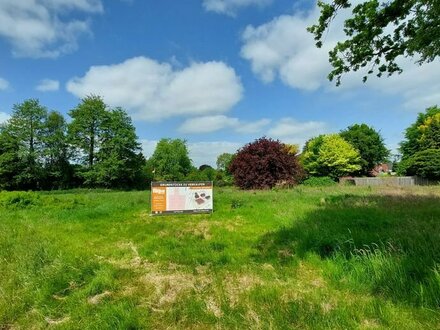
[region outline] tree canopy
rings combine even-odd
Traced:
[[[69,138],[70,144],[77,148],[81,151],[83,162],[90,168],[92,168],[96,160],[96,153],[99,148],[101,137],[102,124],[106,117],[107,111],[107,107],[103,100],[100,96],[91,95],[82,99],[80,103],[73,109],[69,113],[72,120],[68,127]]]
[[[21,103],[14,105],[11,117],[3,129],[7,132],[3,137],[6,138],[6,145],[17,147],[15,155],[10,158],[20,163],[13,165],[18,170],[14,173],[13,180],[24,189],[40,189],[43,181],[43,150],[45,125],[47,117],[47,109],[39,103],[38,99],[28,99]],[[9,153],[13,150],[9,148]]]
[[[400,146],[400,150],[402,154],[402,160],[399,166],[399,172],[403,174],[412,175],[416,175],[430,179],[440,180],[440,108],[436,106],[425,109],[427,110],[423,113],[419,113],[416,122],[406,129],[405,139]]]
[[[9,190],[21,189],[21,182],[19,181],[18,174],[24,170],[25,164],[21,161],[20,156],[20,144],[18,140],[6,130],[2,129],[0,131],[0,190],[6,189]]]
[[[238,151],[231,163],[229,168],[234,178],[235,184],[243,189],[264,189],[271,188],[278,184],[295,184],[302,179],[303,172],[297,157],[288,150],[282,142],[266,138],[260,138],[253,142],[246,145]]]
[[[440,149],[440,107],[434,106],[426,109],[425,113],[419,113],[415,122],[405,130],[405,140],[400,145],[400,150],[402,154],[402,159],[406,159],[418,152],[429,148]]]
[[[217,164],[217,169],[221,171],[224,171],[229,174],[229,167],[235,155],[230,153],[222,153],[217,157],[216,166]]]
[[[310,175],[317,176],[328,176],[334,179],[336,179],[342,176],[355,173],[361,169],[361,158],[359,153],[350,143],[346,141],[338,134],[330,134],[326,135],[323,135],[313,138],[306,142],[301,158],[302,163],[305,169]]]
[[[381,136],[377,131],[365,124],[355,124],[340,132],[340,135],[348,142],[359,151],[361,159],[361,175],[368,175],[373,168],[378,164],[387,160],[390,151],[387,149]]]
[[[148,160],[148,165],[154,173],[154,179],[159,180],[182,180],[192,171],[192,162],[189,156],[187,145],[185,140],[177,139],[168,139],[164,138],[159,141],[153,154]]]
[[[440,149],[428,149],[419,151],[405,161],[405,169],[407,175],[416,175],[425,178],[433,180],[440,180]]]
[[[107,111],[100,127],[101,134],[100,141],[100,147],[96,154],[97,161],[91,174],[98,185],[106,187],[117,187],[124,188],[136,186],[146,179],[143,173],[143,167],[145,163],[145,159],[141,151],[141,146],[139,142],[131,119],[122,108],[116,108]]]
[[[329,59],[333,68],[328,76],[330,80],[336,79],[336,85],[340,84],[342,75],[347,72],[367,68],[367,74],[375,74],[380,77],[384,74],[390,75],[396,72],[401,73],[402,69],[398,63],[399,57],[413,57],[418,64],[422,64],[433,61],[440,53],[440,2],[436,0],[393,0],[382,2],[378,0],[367,0],[353,6],[351,16],[344,21],[344,32],[347,38],[338,42],[329,54]],[[331,4],[320,0],[318,4],[321,14],[317,23],[307,29],[315,35],[317,48],[322,46],[326,31],[338,12],[349,8],[354,4],[354,0],[333,0]],[[367,80],[367,75],[362,79]]]
[[[67,141],[67,124],[65,119],[59,112],[53,111],[48,114],[45,126],[43,140],[44,146],[43,153],[45,158],[46,188],[53,188],[54,186],[58,188],[66,188],[70,186],[73,174],[73,169],[69,161],[71,157],[71,153]]]
[[[30,99],[15,105],[10,119],[0,126],[0,189],[16,190],[65,189],[79,186],[117,188],[139,188],[147,186],[145,162],[131,119],[122,108],[110,109],[99,96],[89,96],[82,100],[78,106],[70,112],[72,120],[69,125],[61,113],[54,111],[50,112],[35,99]]]

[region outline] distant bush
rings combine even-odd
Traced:
[[[278,184],[291,185],[298,183],[301,179],[303,175],[303,170],[295,154],[290,153],[284,144],[279,141],[265,138],[260,138],[253,142],[246,145],[238,151],[231,163],[229,169],[234,178],[234,183],[239,187],[243,189],[268,189],[272,188]]]
[[[303,181],[302,184],[306,186],[316,187],[331,186],[336,184],[336,183],[332,178],[328,177],[309,177],[309,178]]]
[[[233,177],[227,172],[223,170],[217,170],[216,172],[216,176],[214,182],[215,186],[220,187],[232,186],[233,184]]]
[[[189,181],[215,181],[216,175],[216,170],[211,167],[207,167],[203,169],[198,169],[194,168],[189,174],[185,176],[184,180]]]

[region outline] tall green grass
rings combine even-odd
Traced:
[[[298,187],[290,190],[242,192],[228,187],[215,191],[215,211],[213,215],[149,217],[149,192],[82,191],[41,193],[0,193],[0,328],[135,329],[191,328],[196,329],[288,328],[315,329],[388,328],[405,329],[440,328],[440,187],[431,187],[402,189],[343,187]]]

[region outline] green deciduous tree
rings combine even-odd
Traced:
[[[347,39],[339,42],[330,53],[330,62],[334,68],[329,75],[330,80],[336,79],[337,86],[339,85],[343,74],[350,71],[356,71],[367,66],[367,74],[376,73],[379,77],[385,73],[389,75],[403,71],[397,62],[399,57],[414,57],[419,64],[433,61],[440,53],[440,2],[436,0],[392,0],[382,2],[378,0],[367,0],[353,6],[351,15],[344,23],[344,29]],[[308,29],[313,33],[318,47],[321,47],[326,31],[334,18],[340,10],[348,9],[355,2],[350,0],[334,0],[330,3],[318,0],[318,5],[322,11],[317,23]],[[368,76],[363,76],[365,81]]]
[[[215,169],[208,165],[202,165],[199,169],[195,168],[194,167],[191,171],[185,178],[186,181],[213,181],[217,180],[217,173],[218,173]]]
[[[84,98],[76,108],[70,111],[72,122],[68,125],[60,113],[53,111],[48,114],[46,108],[40,105],[38,100],[30,99],[14,106],[11,119],[0,127],[0,189],[55,189],[75,187],[82,185],[115,188],[143,188],[147,186],[146,163],[130,117],[122,108],[108,109],[101,97],[92,95]],[[70,158],[83,161],[70,164]]]
[[[235,154],[227,153],[221,153],[217,158],[216,164],[217,166],[217,171],[215,179],[215,184],[219,186],[228,186],[233,184],[233,178],[232,174],[229,169],[232,162],[235,156]]]
[[[76,150],[86,167],[82,167],[81,174],[87,186],[97,186],[113,188],[124,188],[144,186],[145,177],[144,172],[145,160],[141,152],[140,145],[137,140],[135,129],[130,118],[122,108],[109,109],[100,96],[91,95],[83,99],[79,105],[69,113],[73,120],[68,126],[68,137],[71,144]]]
[[[16,179],[21,189],[40,189],[43,177],[43,170],[42,166],[43,156],[44,132],[45,122],[47,115],[47,109],[41,105],[37,99],[28,99],[21,103],[14,105],[12,115],[5,128],[11,138],[16,139],[19,144],[18,159],[24,164],[20,172],[16,174]]]
[[[148,161],[150,167],[154,173],[154,180],[182,180],[192,171],[192,162],[189,156],[186,141],[179,139],[168,139],[164,138],[159,141],[153,154]]]
[[[437,107],[438,112],[427,118],[419,128],[421,134],[419,143],[422,149],[440,149],[440,109]]]
[[[102,98],[98,96],[92,95],[82,99],[78,106],[70,111],[69,114],[73,121],[68,126],[68,135],[70,143],[74,146],[81,155],[79,158],[91,169],[96,161],[96,153],[99,149],[101,141],[102,128],[102,124],[107,115],[107,107]]]
[[[146,186],[146,179],[143,170],[145,163],[145,159],[141,152],[141,146],[137,139],[135,128],[132,123],[131,119],[121,107],[108,111],[101,125],[100,149],[96,154],[97,161],[91,174],[97,185],[107,187],[114,187],[125,188]]]
[[[17,176],[22,172],[26,164],[22,160],[19,156],[20,150],[20,144],[18,139],[10,134],[11,133],[3,128],[0,128],[0,190],[4,189],[9,190],[15,190],[20,188]]]
[[[402,160],[398,167],[401,174],[416,175],[431,179],[439,179],[440,167],[440,108],[436,106],[428,108],[424,113],[419,113],[416,122],[406,129],[405,136],[405,140],[401,142],[400,149],[402,156]]]
[[[63,116],[58,112],[53,111],[48,114],[44,127],[43,148],[45,177],[46,179],[45,188],[49,189],[60,188],[66,188],[70,187],[73,173],[72,167],[69,162],[70,154],[67,139],[67,125]]]
[[[291,154],[296,155],[298,154],[300,150],[300,146],[297,144],[284,144],[287,151]]]
[[[406,159],[418,152],[429,148],[434,149],[440,149],[440,108],[434,105],[433,107],[427,108],[425,112],[418,115],[416,122],[406,129],[405,136],[405,140],[400,145],[400,150],[402,154],[402,160]]]
[[[221,153],[217,158],[216,164],[217,166],[217,170],[222,171],[223,171],[228,174],[230,174],[229,169],[229,167],[235,155],[230,153]]]
[[[334,179],[357,172],[361,169],[361,159],[359,153],[352,145],[337,134],[331,134],[327,135],[321,135],[306,142],[301,158],[302,164],[307,172],[313,176],[328,176],[334,178]]]
[[[350,126],[345,130],[341,131],[340,135],[359,151],[361,159],[361,173],[359,174],[365,175],[369,174],[372,169],[378,164],[387,160],[389,156],[389,151],[385,146],[383,139],[377,131],[365,124],[357,124]]]
[[[440,149],[427,149],[425,150],[416,152],[415,154],[403,162],[404,169],[407,175],[416,175],[425,178],[435,180],[440,180]]]

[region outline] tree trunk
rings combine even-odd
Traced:
[[[89,167],[92,168],[94,163],[94,156],[95,138],[95,134],[94,125],[92,125],[90,133],[90,138],[89,155]]]

